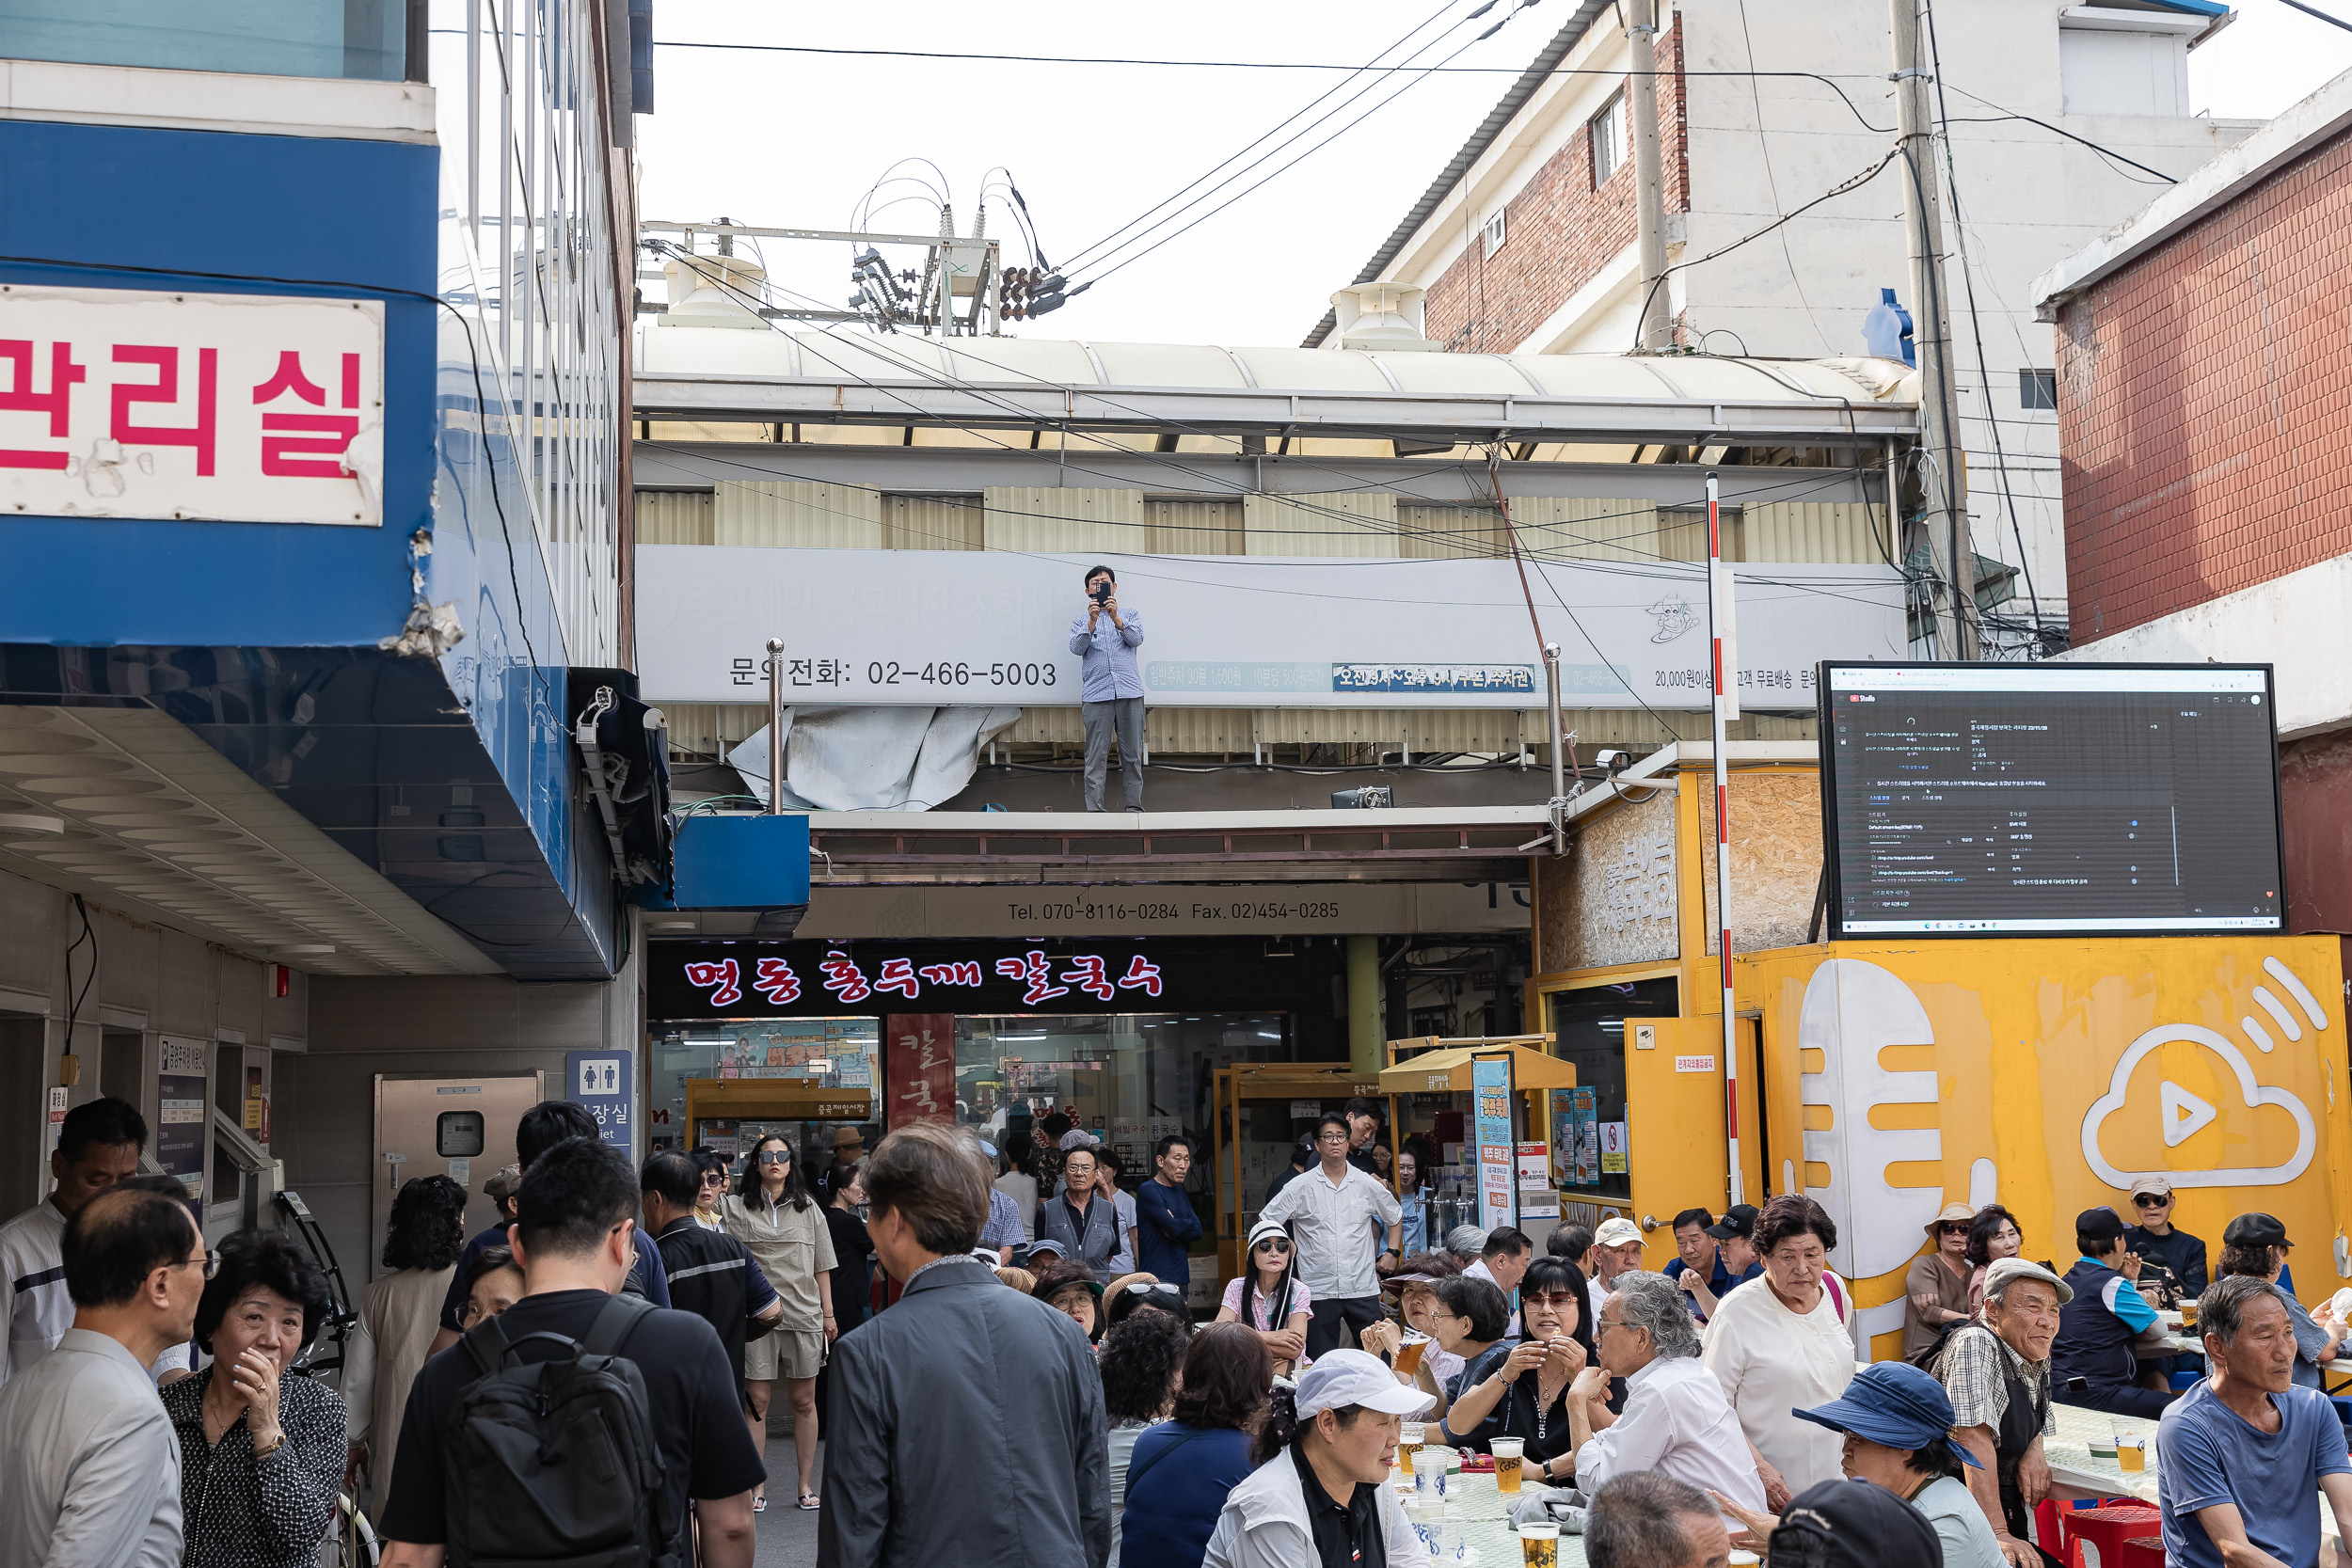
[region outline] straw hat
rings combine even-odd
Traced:
[[[1940,1226],[1948,1223],[1965,1223],[1973,1220],[1975,1212],[1969,1206],[1960,1203],[1947,1204],[1934,1219],[1928,1221],[1924,1227],[1925,1232],[1931,1241],[1937,1238]]]

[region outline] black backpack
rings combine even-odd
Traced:
[[[469,1329],[461,1341],[482,1374],[462,1390],[448,1418],[443,1457],[448,1556],[453,1568],[480,1563],[564,1565],[568,1568],[680,1568],[673,1522],[662,1517],[663,1462],[655,1438],[644,1374],[617,1350],[651,1305],[625,1294],[606,1301],[581,1342],[547,1331],[508,1341],[496,1317]],[[515,1348],[537,1339],[553,1341],[571,1355],[529,1363],[516,1361]]]

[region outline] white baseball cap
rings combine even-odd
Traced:
[[[1612,1216],[1601,1223],[1595,1235],[1595,1244],[1601,1246],[1616,1246],[1630,1243],[1641,1243],[1643,1238],[1639,1228],[1632,1221],[1622,1216]]]
[[[1358,1406],[1387,1414],[1416,1415],[1435,1402],[1435,1396],[1399,1382],[1394,1372],[1378,1358],[1359,1350],[1335,1350],[1318,1357],[1298,1381],[1295,1402],[1296,1417],[1303,1422],[1324,1410]]]

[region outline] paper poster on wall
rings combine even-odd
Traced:
[[[155,1136],[155,1156],[163,1172],[182,1180],[193,1200],[201,1201],[207,1124],[209,1119],[205,1053],[202,1042],[165,1037],[161,1042],[161,1069],[159,1073],[159,1115]]]
[[[1624,1174],[1629,1171],[1628,1125],[1625,1121],[1599,1122],[1599,1168],[1603,1174]]]

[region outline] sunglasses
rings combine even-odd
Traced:
[[[761,1150],[756,1157],[757,1163],[764,1165],[788,1164],[791,1158],[788,1150]]]
[[[1278,1238],[1263,1240],[1257,1244],[1258,1250],[1279,1253],[1290,1252],[1292,1244],[1289,1241]]]
[[[1967,1235],[1971,1228],[1971,1224],[1963,1222],[1941,1223],[1937,1227],[1939,1235]]]
[[[1579,1297],[1572,1291],[1529,1293],[1523,1296],[1524,1301],[1558,1308],[1578,1304]]]
[[[2166,1207],[2173,1200],[2169,1196],[2141,1194],[2135,1196],[2133,1200],[2136,1206],[2143,1209]]]

